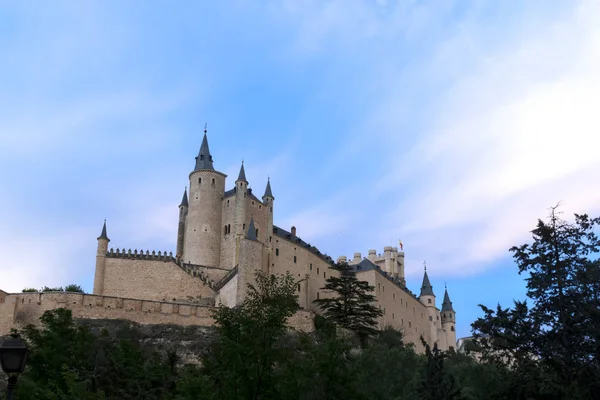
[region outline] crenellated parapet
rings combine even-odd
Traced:
[[[133,251],[130,249],[126,250],[117,248],[115,251],[112,247],[106,254],[106,257],[111,258],[133,259],[142,260],[147,260],[169,262],[176,262],[176,260],[173,256],[172,252],[160,251],[139,250],[135,249]]]

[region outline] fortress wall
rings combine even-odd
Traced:
[[[73,293],[59,292],[61,293],[24,293],[8,295],[5,304],[9,304],[11,310],[7,310],[0,305],[0,335],[7,334],[12,326],[24,326],[28,324],[38,324],[40,318],[45,311],[61,308],[66,308],[72,310],[74,318],[97,319],[124,319],[143,324],[165,324],[209,326],[213,325],[213,320],[211,314],[212,307],[121,298]],[[10,323],[4,322],[10,319]]]
[[[415,343],[417,351],[421,349],[420,336],[422,334],[425,340],[432,345],[430,334],[428,316],[426,307],[418,300],[391,282],[379,272],[374,270],[367,271],[358,273],[358,278],[368,282],[375,287],[374,295],[376,295],[378,304],[384,312],[383,316],[379,318],[380,328],[385,328],[385,326],[390,326],[405,333],[405,341]]]
[[[304,279],[308,279],[308,285],[301,283],[298,293],[300,306],[306,309],[318,312],[318,308],[311,302],[319,296],[321,298],[332,296],[321,289],[325,284],[327,279],[334,271],[330,269],[331,265],[298,243],[295,243],[274,235],[272,241],[272,248],[270,269],[271,273],[282,274],[289,272],[299,281]],[[277,249],[279,249],[279,255],[277,255]],[[296,256],[296,262],[294,262],[294,256]]]
[[[228,307],[234,307],[237,303],[237,294],[238,276],[237,274],[219,290],[215,300],[215,305],[217,306],[221,303]]]
[[[247,203],[246,206],[246,214],[245,218],[246,228],[245,234],[247,234],[247,230],[251,217],[253,217],[255,226],[259,230],[258,235],[258,240],[263,243],[268,244],[268,237],[269,235],[266,229],[267,223],[267,214],[268,208],[260,201],[255,200],[250,195],[245,199]]]
[[[161,301],[176,301],[183,302],[199,298],[214,297],[215,292],[197,277],[193,277],[188,274],[172,261],[145,260],[107,257],[104,278],[104,289],[102,295],[106,296],[134,298]],[[226,274],[225,270],[222,275]]]
[[[221,250],[220,254],[221,260],[220,266],[224,268],[234,268],[236,264],[235,253],[236,255],[236,242],[234,214],[235,210],[235,195],[227,198],[223,199],[222,212],[222,220],[221,227],[222,231]],[[226,234],[223,227],[230,225],[230,233]]]
[[[172,324],[182,326],[213,326],[214,322],[211,312],[214,308],[187,304],[162,302],[64,292],[53,292],[51,293],[23,293],[6,295],[4,302],[0,303],[0,336],[8,334],[13,327],[22,327],[29,324],[39,325],[39,319],[45,311],[61,308],[66,308],[72,310],[74,319],[121,319],[135,322],[143,325],[154,324]],[[313,318],[314,314],[306,311],[300,311],[289,319],[288,323],[295,329],[307,332],[314,330]]]

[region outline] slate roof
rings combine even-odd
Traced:
[[[442,311],[450,311],[454,312],[453,308],[452,303],[450,300],[447,289],[446,288],[442,305]]]
[[[254,223],[253,217],[251,217],[247,234],[246,239],[255,241],[257,240],[255,224]]]
[[[205,131],[199,153],[197,157],[196,156],[196,161],[195,170],[214,170],[213,164],[213,160],[209,148],[207,138],[206,131]]]
[[[104,220],[103,229],[102,227],[101,235],[96,239],[98,240],[102,239],[110,241],[110,240],[107,235],[106,224],[106,220]]]
[[[248,182],[246,178],[244,166],[244,165],[243,161],[242,163],[238,177],[236,181],[236,182],[241,181]]]
[[[421,288],[420,297],[423,296],[435,296],[433,292],[433,289],[429,279],[426,271],[425,270]]]
[[[270,182],[270,179],[268,179],[268,180],[263,198],[269,197],[273,199],[274,199],[274,197],[272,193]]]
[[[187,187],[184,191],[183,197],[181,202],[180,207],[187,207],[189,206],[187,192]]]

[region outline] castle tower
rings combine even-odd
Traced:
[[[187,191],[187,187],[184,191],[182,200],[179,206],[179,219],[177,240],[176,255],[176,259],[179,261],[183,254],[184,241],[185,231],[185,223],[189,205]]]
[[[108,244],[110,240],[107,235],[106,226],[106,221],[105,219],[101,233],[101,234],[98,238],[96,262],[94,282],[93,294],[98,295],[103,295],[104,285],[105,270],[106,260],[106,256],[108,248]]]
[[[267,215],[265,223],[265,238],[264,242],[267,246],[271,247],[271,238],[273,231],[273,213],[274,197],[272,193],[270,182],[270,177],[268,180],[265,190],[264,194],[262,197],[263,202],[268,211],[267,211],[266,215]]]
[[[247,228],[246,224],[247,210],[248,184],[245,173],[243,160],[238,177],[235,182],[234,218],[234,230],[236,245],[235,261],[234,264],[238,264],[240,247],[240,240],[244,238],[246,233]]]
[[[437,329],[435,301],[436,296],[435,295],[426,270],[426,264],[424,267],[424,275],[420,293],[419,298],[420,302],[426,306],[427,318],[428,318],[429,338],[429,343],[432,347],[437,340]]]
[[[456,344],[456,336],[455,325],[456,321],[455,316],[455,312],[454,310],[448,294],[447,288],[445,288],[445,292],[443,301],[442,306],[442,327],[445,333],[447,340],[447,344],[449,348],[454,348]]]
[[[183,252],[183,262],[207,266],[220,266],[222,207],[222,201],[224,193],[226,175],[214,169],[212,157],[210,153],[207,138],[206,128],[199,153],[196,159],[195,169],[189,174],[190,184],[190,192],[188,210],[185,224]]]
[[[238,270],[238,278],[236,298],[236,304],[242,303],[246,298],[248,290],[248,284],[256,284],[255,275],[255,270],[264,270],[263,259],[264,247],[263,243],[259,242],[256,235],[256,230],[253,217],[251,217],[246,235],[240,239]]]

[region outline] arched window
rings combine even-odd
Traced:
[[[455,331],[455,330],[454,326],[451,326],[451,331]]]
[[[428,299],[428,304],[431,304],[432,303],[431,299]]]
[[[225,225],[224,228],[224,234],[225,234],[229,233],[227,231],[227,225]]]
[[[276,256],[279,256],[279,250],[280,249],[276,248]]]
[[[201,184],[201,179],[199,176],[198,180],[198,184]]]
[[[212,178],[212,186],[215,186],[215,178]]]
[[[256,234],[257,238],[259,235],[259,230],[260,229],[256,228]]]
[[[297,257],[295,255],[294,257],[294,263],[298,262],[297,261]]]

